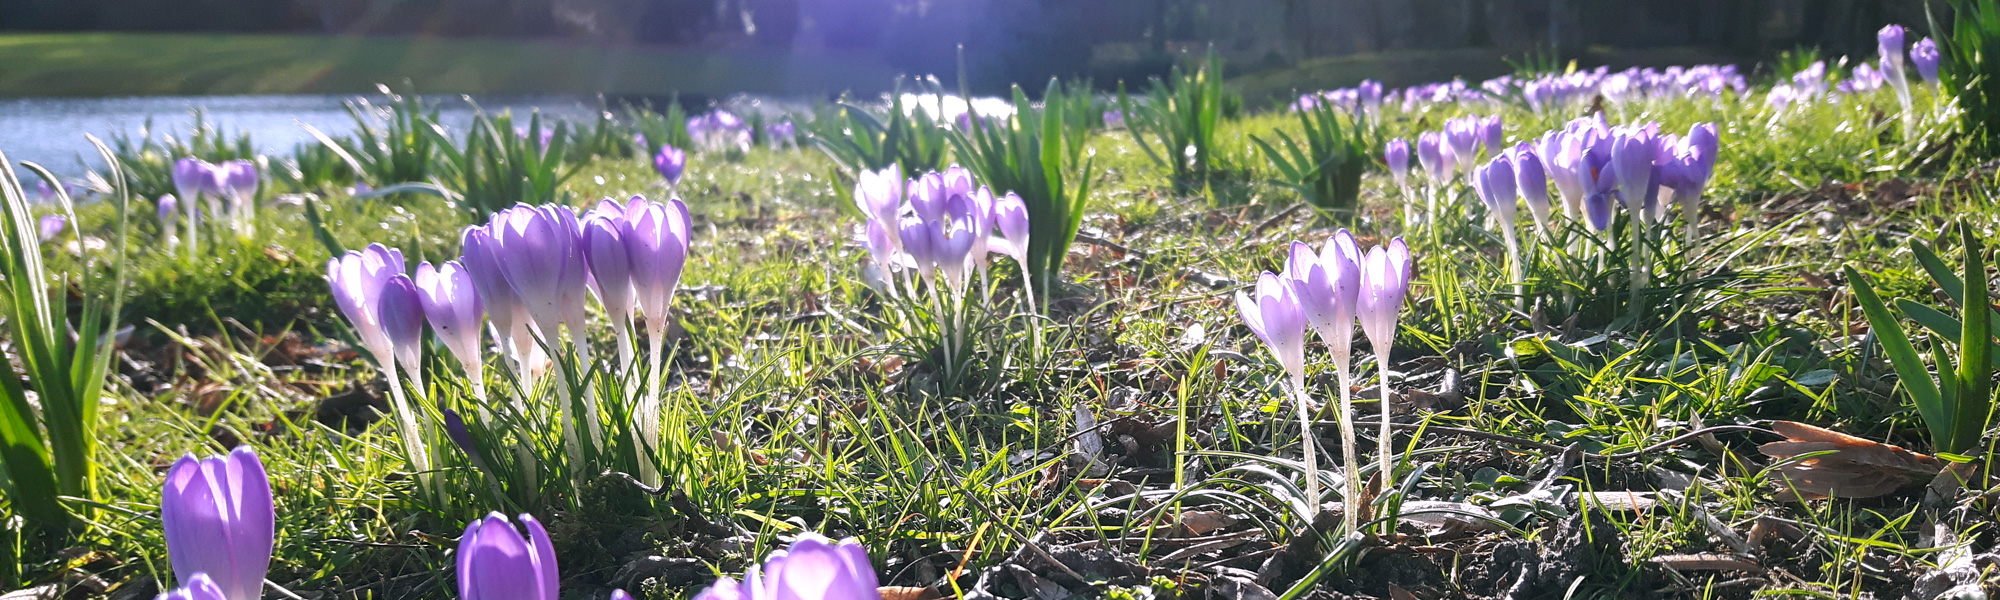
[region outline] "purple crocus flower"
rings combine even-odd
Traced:
[[[1124,117],[1121,110],[1109,110],[1102,113],[1102,119],[1106,128],[1116,129],[1124,127]]]
[[[954,163],[941,173],[943,180],[946,199],[954,195],[968,195],[972,193],[976,185],[973,175],[970,171]]]
[[[919,218],[926,222],[936,221],[942,218],[945,203],[949,198],[945,177],[942,173],[930,172],[909,181],[906,186],[906,192],[911,207]]]
[[[1658,152],[1658,133],[1650,126],[1621,126],[1613,130],[1612,140],[1611,161],[1621,202],[1627,210],[1637,215],[1643,211],[1645,199],[1648,193],[1654,161]]]
[[[257,166],[253,161],[239,159],[228,161],[218,166],[223,170],[223,182],[226,186],[226,193],[233,197],[254,198],[260,184],[260,178]]]
[[[988,243],[996,251],[1012,257],[1022,266],[1026,268],[1030,231],[1030,216],[1024,201],[1015,193],[1009,192],[995,200],[994,217],[1001,236]]]
[[[1401,138],[1391,139],[1386,146],[1384,159],[1397,185],[1402,188],[1407,185],[1407,178],[1410,165],[1410,149],[1407,141]]]
[[[178,201],[175,196],[170,194],[160,196],[156,204],[156,216],[163,225],[170,228],[174,222],[177,214],[178,206]]]
[[[519,514],[518,521],[527,532],[526,536],[501,513],[495,512],[484,518],[471,521],[459,541],[456,564],[460,600],[559,600],[559,574],[552,544],[546,531],[538,521],[528,514]]]
[[[983,275],[989,267],[989,248],[995,225],[995,210],[996,200],[989,188],[982,186],[972,192],[968,197],[972,204],[969,222],[971,246],[967,258]]]
[[[191,156],[178,159],[172,167],[171,177],[179,197],[194,202],[211,187],[213,179],[212,170],[213,166],[205,161]]]
[[[905,215],[900,221],[898,234],[901,238],[904,252],[914,264],[920,276],[928,281],[932,279],[934,271],[939,264],[937,245],[940,236],[934,236],[929,225],[916,215]]]
[[[660,204],[635,195],[628,203],[625,213],[631,225],[624,238],[630,264],[634,301],[646,320],[648,333],[656,340],[664,334],[668,321],[669,305],[675,293],[689,253],[691,234],[689,213],[684,203],[677,199]]]
[[[1911,63],[1915,68],[1920,76],[1927,84],[1935,85],[1939,82],[1938,71],[1941,58],[1935,42],[1927,36],[1915,43],[1909,50],[1909,58]]]
[[[1482,203],[1495,217],[1503,228],[1511,229],[1518,213],[1518,199],[1515,182],[1514,166],[1507,157],[1501,156],[1475,169],[1472,179],[1473,186]]]
[[[1520,195],[1527,205],[1538,227],[1545,232],[1549,229],[1549,220],[1552,210],[1549,194],[1548,178],[1541,158],[1533,148],[1526,143],[1516,144],[1509,156],[1515,170],[1514,179]]]
[[[1493,115],[1479,119],[1478,124],[1481,144],[1486,154],[1490,157],[1497,157],[1504,148],[1504,134],[1502,117]]]
[[[1905,28],[1896,24],[1888,24],[1878,31],[1878,54],[1881,60],[1883,73],[1893,82],[1901,82],[1906,78],[1904,65],[1905,47]]]
[[[1424,132],[1418,136],[1417,149],[1417,157],[1420,164],[1435,183],[1441,183],[1447,180],[1451,175],[1451,165],[1443,158],[1442,141],[1443,135],[1437,132]]]
[[[341,257],[330,259],[328,266],[328,277],[336,303],[380,368],[387,372],[394,369],[395,349],[394,342],[385,329],[379,306],[382,290],[391,278],[404,272],[404,260],[400,251],[379,244],[372,244],[362,251],[351,251]]]
[[[905,180],[899,164],[892,164],[878,171],[861,171],[857,178],[854,196],[857,205],[866,219],[892,225],[896,223],[905,198]],[[895,235],[889,235],[893,247],[899,247],[900,243]]]
[[[495,328],[497,335],[504,336],[511,345],[518,362],[536,346],[528,329],[531,319],[524,304],[507,281],[501,262],[500,247],[487,226],[468,226],[461,235],[462,251],[461,264]]]
[[[631,263],[625,238],[630,235],[630,221],[621,213],[613,214],[608,211],[597,211],[590,215],[582,222],[584,258],[591,274],[591,285],[609,317],[619,326],[631,317],[634,306]]]
[[[1402,238],[1396,237],[1386,248],[1378,246],[1368,251],[1360,266],[1360,284],[1357,296],[1356,317],[1382,364],[1386,364],[1393,342],[1400,313],[1411,280],[1410,255]]]
[[[411,376],[412,381],[421,387],[421,336],[425,319],[422,296],[412,278],[402,273],[396,273],[385,282],[380,292],[378,311],[384,331],[391,341],[395,358]]]
[[[499,246],[500,264],[508,282],[524,304],[531,319],[544,336],[555,336],[560,324],[568,324],[571,340],[579,340],[585,331],[585,306],[587,269],[584,262],[579,226],[574,213],[567,207],[550,204],[537,207],[519,205],[495,214],[491,226]]]
[[[633,600],[632,596],[622,589],[614,589],[610,596],[610,600]]]
[[[1446,120],[1444,132],[1444,148],[1441,152],[1448,150],[1453,160],[1469,172],[1476,156],[1481,138],[1481,127],[1478,117],[1469,116]]]
[[[656,169],[671,187],[676,185],[683,175],[686,164],[686,155],[684,151],[669,145],[662,145],[658,153],[654,156],[653,163]]]
[[[1352,323],[1354,288],[1358,283],[1352,273],[1341,268],[1341,257],[1330,242],[1328,246],[1329,254],[1323,257],[1304,242],[1293,241],[1282,278],[1291,286],[1301,311],[1310,327],[1320,335],[1322,341],[1331,345],[1342,332],[1351,333],[1351,327],[1343,328],[1339,326]]]
[[[161,517],[174,576],[192,589],[202,588],[198,580],[210,579],[209,589],[189,598],[223,598],[227,600],[259,600],[271,559],[275,532],[275,512],[266,472],[256,453],[247,446],[239,446],[227,455],[198,459],[189,453],[176,461],[165,478],[161,499]]]
[[[814,533],[805,533],[796,538],[786,550],[772,553],[759,568],[754,568],[747,574],[745,585],[751,600],[881,600],[878,577],[865,551],[857,540],[850,538],[837,542]]]
[[[38,223],[40,239],[45,242],[53,239],[63,231],[67,224],[67,217],[59,212],[41,216]]]
[[[159,595],[155,600],[231,600],[207,573],[196,573],[182,582],[182,586]]]
[[[1304,376],[1304,334],[1308,324],[1307,317],[1292,287],[1277,275],[1265,271],[1258,279],[1255,298],[1240,291],[1235,295],[1240,317],[1265,344],[1275,358],[1295,382]]]
[[[749,593],[735,578],[722,577],[712,585],[696,595],[694,600],[747,600]]]
[[[482,387],[483,375],[481,350],[483,306],[471,274],[458,260],[445,262],[441,267],[434,267],[428,262],[420,263],[413,280],[420,294],[423,313],[437,336],[460,362],[475,388]]]

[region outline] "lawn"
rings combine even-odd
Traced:
[[[1236,104],[1196,92],[1149,99],[1108,127],[1101,98],[1022,107],[1021,126],[952,134],[886,116],[796,115],[800,146],[710,120],[630,112],[549,141],[502,120],[473,135],[382,134],[381,140],[264,158],[254,229],[234,229],[217,209],[200,231],[154,212],[175,157],[238,158],[231,144],[127,146],[123,158],[136,194],[123,247],[108,184],[41,248],[75,308],[112,284],[117,248],[130,249],[126,302],[92,439],[90,487],[50,497],[74,522],[50,527],[19,491],[0,502],[0,587],[140,599],[191,582],[182,557],[213,551],[178,543],[162,482],[176,458],[251,448],[269,475],[276,527],[267,597],[450,598],[470,579],[550,570],[565,598],[687,598],[787,547],[811,557],[812,533],[856,539],[886,598],[1604,598],[1903,597],[1953,585],[1992,588],[1992,422],[1984,411],[1955,422],[1968,436],[1943,436],[1915,378],[1941,378],[1957,399],[1989,398],[1993,367],[1957,341],[1992,336],[1987,318],[1960,318],[1967,273],[1983,281],[1999,218],[1989,165],[1963,148],[1952,98],[1915,82],[1907,103],[1886,87],[1772,103],[1773,78],[1710,94],[1687,86],[1534,105],[1510,95],[1313,112],[1361,134],[1336,161],[1359,177],[1349,207],[1265,154],[1325,124],[1285,110],[1219,116],[1188,153],[1154,135],[1172,111]],[[1428,175],[1418,149],[1405,186],[1383,164],[1385,142],[1477,124],[1494,115],[1507,148],[1568,128],[1582,141],[1600,115],[1623,143],[1715,125],[1714,167],[1689,211],[1664,189],[1658,214],[1611,186],[1540,216],[1494,176],[1521,152],[1472,152],[1480,169]],[[535,321],[547,337],[511,344],[501,322],[463,356],[429,305],[403,368],[375,353],[371,320],[336,301],[327,261],[375,243],[399,250],[408,268],[462,257],[477,274],[479,224],[519,199],[551,203],[540,212],[506,212],[497,244],[518,249],[501,281],[528,312],[491,315]],[[988,213],[995,252],[1014,247],[1007,211],[940,194],[867,217],[879,181],[854,167],[887,157],[920,176],[920,163],[977,165],[976,182],[1027,191],[1028,240],[1061,238],[1057,198],[1091,182],[1077,209],[1079,233],[1045,280],[1004,252],[981,264],[943,254]],[[570,280],[518,267],[570,252],[526,245],[530,229],[582,210],[584,241],[652,209],[601,205],[635,196],[685,201],[687,252],[672,301],[623,327],[640,283],[587,245]],[[1313,265],[1337,267],[1342,229],[1365,251],[1360,335],[1323,335],[1276,307],[1311,290]],[[467,523],[493,511],[536,518],[560,564],[472,560]],[[651,145],[696,142],[676,185],[663,179]],[[1686,166],[1693,142],[1615,159]],[[14,247],[36,248],[31,218],[0,224]],[[1548,153],[1548,173],[1591,158],[1581,151]],[[56,215],[59,206],[14,200],[10,209]],[[1328,258],[1293,264],[1296,240]],[[897,226],[896,251],[868,218]],[[874,123],[901,137],[883,154]],[[1412,268],[1388,266],[1399,242]],[[70,407],[44,392],[35,406]]]
[[[0,61],[10,66],[0,73],[0,97],[71,96],[370,93],[381,83],[413,82],[424,93],[535,94],[611,94],[718,96],[734,93],[805,94],[833,92],[877,83],[886,90],[895,73],[873,59],[838,56],[805,56],[749,52],[703,52],[636,47],[623,49],[561,43],[487,40],[274,35],[68,33],[0,35]]]

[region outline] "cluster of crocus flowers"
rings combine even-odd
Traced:
[[[1417,163],[1429,178],[1422,188],[1425,204],[1425,221],[1434,223],[1438,218],[1440,197],[1450,185],[1462,175],[1469,175],[1480,156],[1496,156],[1504,147],[1504,121],[1498,116],[1468,115],[1447,120],[1442,130],[1421,132],[1417,137],[1415,147]],[[1408,187],[1410,144],[1403,139],[1391,139],[1386,147],[1385,159],[1399,186],[1407,193]]]
[[[275,514],[270,485],[264,468],[254,450],[240,446],[227,455],[200,459],[186,454],[170,468],[163,485],[160,510],[172,570],[182,587],[163,596],[177,600],[259,600],[272,557],[275,532]]]
[[[487,224],[468,227],[462,234],[462,256],[438,265],[419,263],[413,276],[406,273],[402,252],[377,244],[329,261],[328,270],[336,301],[390,383],[406,446],[416,469],[429,469],[427,454],[416,438],[417,424],[400,388],[397,366],[421,389],[421,336],[425,322],[461,364],[474,397],[484,401],[484,322],[490,320],[502,355],[526,381],[541,375],[547,367],[544,349],[572,348],[581,368],[592,368],[591,351],[587,336],[587,299],[594,294],[614,327],[623,369],[633,369],[632,322],[640,319],[649,337],[650,381],[658,381],[663,340],[670,320],[669,305],[687,258],[690,230],[687,209],[678,199],[659,204],[636,195],[623,204],[607,199],[580,218],[569,206],[518,206],[495,213]],[[648,449],[657,443],[649,415],[657,412],[658,389],[650,389],[636,412],[635,440]],[[582,457],[568,414],[562,419],[573,460]],[[568,395],[571,376],[565,369],[556,369],[563,382],[557,390]],[[585,416],[596,440],[598,424],[593,413]],[[648,461],[642,461],[642,477],[656,478]]]
[[[1585,222],[1592,231],[1609,232],[1619,206],[1629,215],[1634,243],[1634,293],[1645,283],[1644,255],[1651,226],[1666,220],[1664,193],[1680,208],[1686,230],[1682,247],[1692,249],[1698,240],[1700,199],[1712,174],[1720,142],[1716,127],[1709,123],[1694,124],[1685,136],[1659,132],[1658,123],[1611,127],[1597,115],[1571,121],[1563,129],[1549,131],[1534,142],[1519,144],[1474,169],[1474,189],[1500,229],[1507,246],[1510,275],[1517,284],[1522,280],[1523,263],[1514,227],[1520,201],[1526,203],[1543,238],[1550,236],[1554,212],[1549,188],[1552,184],[1568,218]]]
[[[742,582],[725,576],[697,595],[695,600],[881,600],[878,574],[857,539],[849,538],[836,542],[819,534],[807,532],[797,537],[786,549],[773,552],[761,565],[752,566]]]
[[[975,272],[984,280],[989,266],[989,254],[1002,254],[1026,265],[1030,221],[1024,201],[1012,191],[997,197],[991,189],[977,184],[970,171],[958,166],[906,180],[898,164],[859,174],[854,195],[858,207],[865,217],[863,241],[871,257],[872,280],[893,297],[916,299],[920,289],[927,290],[931,309],[945,316],[937,321],[944,333],[945,352],[950,364],[970,350],[964,336],[966,300]],[[1025,289],[1025,296],[1033,303],[1033,289]]]
[[[1238,291],[1236,302],[1242,320],[1265,345],[1287,373],[1304,431],[1307,506],[1303,516],[1310,520],[1320,501],[1316,451],[1311,432],[1310,399],[1305,387],[1306,333],[1308,326],[1329,346],[1339,377],[1339,411],[1345,468],[1346,524],[1350,532],[1357,531],[1361,495],[1357,444],[1350,399],[1353,326],[1358,322],[1375,353],[1381,384],[1381,430],[1377,441],[1383,489],[1393,488],[1388,367],[1398,321],[1412,275],[1409,251],[1400,237],[1363,253],[1347,229],[1336,232],[1318,253],[1302,242],[1293,242],[1282,274],[1261,273],[1253,295]]]
[[[728,151],[733,152],[744,152],[750,148],[752,141],[752,133],[746,122],[740,117],[728,111],[717,109],[708,113],[689,118],[686,122],[686,128],[697,149],[706,152]]]
[[[257,194],[260,184],[259,170],[255,162],[238,159],[215,164],[193,157],[184,157],[175,162],[170,173],[180,202],[185,203],[190,237],[188,246],[190,255],[198,249],[195,238],[198,234],[203,213],[198,206],[206,200],[208,214],[225,215],[237,233],[246,236],[253,233]],[[162,226],[171,232],[172,226]]]

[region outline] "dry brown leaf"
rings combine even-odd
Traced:
[[[1416,595],[1401,587],[1393,583],[1389,583],[1388,589],[1391,600],[1419,600]]]
[[[1189,510],[1181,513],[1175,534],[1182,537],[1202,536],[1235,524],[1238,520],[1219,511]]]
[[[1896,446],[1860,438],[1805,424],[1787,421],[1775,421],[1772,428],[1787,440],[1763,444],[1758,450],[1767,456],[1781,460],[1814,453],[1829,453],[1788,463],[1780,467],[1781,499],[1809,498],[1866,498],[1885,495],[1913,481],[1926,480],[1938,473],[1942,466],[1937,459]]]
[[[937,600],[943,597],[936,589],[929,587],[883,586],[878,588],[882,600]]]
[[[1679,554],[1654,557],[1648,561],[1676,571],[1707,570],[1760,571],[1762,567],[1754,561],[1744,558],[1725,554],[1709,553],[1700,554]]]
[[[1600,507],[1606,510],[1622,512],[1627,511],[1644,512],[1654,507],[1658,503],[1653,492],[1625,491],[1599,491],[1578,494],[1586,505]]]

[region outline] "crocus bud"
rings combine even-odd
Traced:
[[[1512,228],[1519,208],[1514,176],[1514,167],[1507,157],[1502,156],[1476,168],[1472,180],[1475,191],[1485,206],[1495,217],[1502,227]]]
[[[195,589],[202,574],[226,600],[259,600],[272,555],[275,529],[275,512],[266,472],[256,453],[246,446],[239,446],[228,455],[197,459],[191,453],[177,460],[166,476],[161,498],[161,515],[170,561],[176,577]]]
[[[1444,160],[1441,153],[1442,134],[1435,132],[1424,132],[1418,136],[1417,155],[1419,162],[1434,182],[1441,183],[1449,179],[1451,167]]]
[[[194,202],[205,191],[209,189],[212,180],[211,165],[205,161],[191,156],[178,159],[172,168],[171,177],[179,197]]]
[[[894,235],[890,231],[890,227],[882,221],[870,218],[865,225],[863,242],[870,255],[871,259],[881,271],[881,276],[886,280],[892,270],[901,267],[900,254],[891,240]]]
[[[1111,110],[1102,112],[1102,119],[1106,128],[1116,129],[1124,127],[1124,119],[1122,111],[1118,110]]]
[[[944,177],[941,173],[931,172],[909,181],[907,185],[907,192],[909,203],[919,218],[926,222],[936,221],[941,217],[945,203],[949,198]]]
[[[1445,125],[1444,134],[1444,141],[1453,160],[1469,171],[1476,156],[1481,138],[1481,126],[1477,117],[1468,116],[1448,120]]]
[[[1938,83],[1938,71],[1941,58],[1935,42],[1930,37],[1922,38],[1912,46],[1909,52],[1910,61],[1922,79],[1928,84],[1934,85]]]
[[[1900,79],[1904,77],[1905,28],[1896,24],[1888,24],[1878,31],[1878,54],[1882,61],[1883,68],[1892,79]]]
[[[1027,264],[1030,230],[1030,217],[1024,201],[1015,193],[1009,192],[996,200],[994,209],[995,219],[1002,238],[993,242],[993,246],[999,251],[1012,257],[1025,268]]]
[[[628,204],[627,217],[631,222],[625,242],[630,264],[635,303],[646,319],[649,333],[656,336],[664,332],[668,319],[669,305],[675,293],[689,254],[691,236],[690,219],[686,206],[677,198],[660,205],[635,196],[636,208]]]
[[[1407,186],[1407,177],[1409,169],[1410,149],[1407,141],[1399,137],[1388,142],[1384,157],[1388,167],[1398,187]]]
[[[953,195],[970,195],[974,190],[975,184],[974,179],[970,171],[954,163],[942,173],[943,182],[947,198]]]
[[[1342,306],[1343,300],[1351,300],[1353,296],[1350,289],[1356,282],[1339,268],[1337,255],[1322,257],[1305,243],[1293,241],[1282,278],[1292,287],[1300,308],[1310,327],[1319,333],[1323,341],[1332,344],[1342,318],[1352,320],[1352,306]]]
[[[1496,115],[1481,118],[1478,122],[1481,144],[1489,157],[1497,157],[1504,148],[1504,134],[1502,117]]]
[[[931,227],[918,217],[913,215],[903,216],[899,224],[899,235],[902,241],[904,251],[914,263],[921,277],[929,281],[938,265],[938,253],[936,249],[939,237],[932,234]]]
[[[1378,356],[1387,357],[1392,346],[1400,313],[1410,282],[1410,255],[1404,242],[1399,237],[1392,240],[1386,249],[1380,246],[1369,250],[1361,266],[1360,290],[1358,294],[1356,317]]]
[[[584,303],[587,271],[580,246],[580,229],[570,208],[552,205],[537,207],[519,205],[494,214],[493,233],[499,244],[500,265],[509,283],[526,307],[527,313],[543,334],[553,339],[561,323],[570,323],[572,339],[583,334]]]
[[[1240,291],[1236,295],[1239,314],[1245,323],[1265,344],[1274,357],[1293,379],[1304,376],[1304,334],[1308,321],[1293,289],[1275,274],[1265,272],[1259,277],[1254,298]]]
[[[456,564],[460,600],[559,600],[559,574],[552,544],[545,529],[529,514],[520,514],[518,520],[528,533],[525,537],[502,513],[495,512],[470,523],[459,541]]]
[[[982,186],[967,197],[973,203],[969,221],[971,246],[967,258],[981,273],[985,273],[989,263],[988,255],[990,242],[995,225],[994,212],[996,201],[990,189]]]
[[[632,596],[622,589],[614,589],[610,596],[610,600],[633,600]]]
[[[662,145],[660,151],[654,156],[653,161],[655,168],[670,186],[676,185],[683,175],[686,163],[686,155],[684,151],[669,145]]]
[[[182,587],[158,595],[155,600],[230,600],[217,584],[205,573],[195,573],[192,577],[183,582]]]
[[[1552,211],[1548,187],[1548,179],[1541,159],[1534,149],[1525,143],[1517,145],[1510,153],[1510,158],[1515,170],[1514,179],[1520,195],[1527,205],[1538,227],[1545,231],[1549,229],[1549,218]]]
[[[395,345],[385,330],[379,310],[379,302],[383,288],[391,277],[404,273],[403,257],[400,251],[379,244],[372,244],[362,251],[351,251],[339,258],[330,259],[328,266],[328,277],[335,300],[357,335],[373,357],[378,367],[386,371],[393,369]]]
[[[805,533],[796,538],[786,550],[772,553],[760,567],[755,568],[746,576],[749,598],[756,600],[770,599],[881,600],[878,577],[864,550],[857,540],[850,538],[837,542],[814,533]],[[722,600],[723,596],[713,595],[707,597]]]
[[[721,577],[715,583],[695,596],[695,600],[746,600],[746,590],[737,580],[727,577]]]
[[[425,319],[422,297],[413,280],[407,274],[397,273],[388,279],[381,290],[378,309],[384,330],[392,345],[395,358],[415,380],[421,368],[421,336]]]
[[[419,265],[413,280],[420,294],[423,312],[440,340],[466,368],[466,375],[471,378],[481,378],[481,321],[484,314],[484,308],[471,274],[459,261],[449,261],[435,268],[427,261]]]
[[[59,212],[41,216],[38,223],[40,239],[45,242],[53,239],[63,231],[67,224],[67,217]]]
[[[1323,246],[1319,254],[1321,263],[1335,282],[1334,289],[1335,295],[1333,320],[1330,329],[1322,328],[1315,322],[1314,327],[1320,332],[1323,342],[1330,345],[1334,359],[1344,370],[1351,353],[1352,330],[1355,321],[1360,285],[1362,254],[1351,233],[1342,227]]]
[[[530,320],[525,306],[506,279],[505,273],[500,263],[499,245],[486,226],[469,226],[463,231],[461,239],[462,247],[461,265],[499,335],[517,342],[528,342],[526,326]],[[521,352],[527,349],[517,347]]]
[[[479,453],[474,440],[461,415],[451,408],[444,408],[441,412],[442,419],[448,438],[464,452],[477,465],[483,463],[483,456]]]
[[[160,197],[156,205],[156,217],[163,225],[170,228],[176,219],[178,207],[178,201],[174,195],[168,194]]]
[[[223,171],[223,181],[227,188],[228,194],[234,197],[247,198],[254,198],[259,186],[259,173],[256,165],[253,161],[239,159],[226,162],[219,166]]]
[[[900,165],[892,164],[877,171],[862,171],[857,178],[854,194],[856,204],[866,218],[892,224],[896,223],[905,195],[905,181]]]
[[[1614,129],[1612,140],[1611,163],[1615,174],[1620,200],[1626,209],[1636,214],[1644,208],[1645,199],[1648,193],[1653,164],[1657,154],[1657,133],[1647,127],[1633,126],[1622,126]]]
[[[631,317],[634,301],[631,266],[626,239],[630,231],[630,222],[621,215],[611,216],[599,213],[592,215],[583,221],[583,247],[585,260],[592,275],[592,285],[608,316],[620,323]]]

